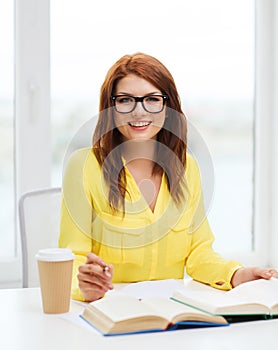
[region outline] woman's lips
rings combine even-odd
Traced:
[[[136,121],[131,122],[128,122],[128,125],[133,128],[135,129],[139,129],[142,130],[147,128],[152,122],[150,121]]]

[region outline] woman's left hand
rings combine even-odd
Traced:
[[[261,279],[269,279],[273,277],[278,278],[278,273],[275,269],[271,268],[248,267],[242,267],[235,272],[231,280],[231,283],[233,288],[237,286],[242,283],[254,280]]]

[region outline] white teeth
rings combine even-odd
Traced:
[[[141,127],[150,125],[151,122],[147,122],[141,121],[139,122],[129,122],[129,125],[132,126],[137,127]]]

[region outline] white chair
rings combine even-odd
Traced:
[[[21,239],[22,255],[22,269],[23,287],[39,287],[39,278],[37,266],[37,262],[35,256],[39,249],[50,248],[58,246],[60,220],[61,190],[60,188],[51,188],[49,189],[37,190],[26,193],[22,195],[19,201],[19,222]]]

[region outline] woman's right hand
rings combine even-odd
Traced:
[[[84,265],[79,266],[78,281],[79,279],[79,287],[86,301],[94,301],[101,298],[107,291],[113,289],[112,279],[113,275],[113,266],[105,263],[100,257],[92,253],[87,254],[87,259]]]

